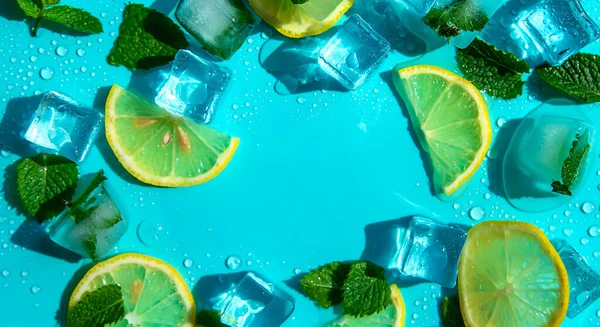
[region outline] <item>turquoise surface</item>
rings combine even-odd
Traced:
[[[342,92],[326,83],[299,94],[279,95],[274,90],[277,79],[259,64],[259,52],[271,36],[281,39],[268,25],[261,23],[240,50],[225,65],[234,71],[230,90],[218,107],[211,126],[241,139],[238,151],[225,171],[209,183],[189,188],[170,189],[151,187],[137,182],[120,166],[104,137],[100,137],[79,170],[85,175],[103,169],[125,204],[131,227],[113,253],[138,252],[164,259],[179,270],[200,302],[205,286],[217,283],[216,275],[254,270],[284,283],[282,287],[296,298],[296,309],[284,327],[317,326],[335,317],[334,311],[319,309],[295,290],[298,271],[304,272],[334,260],[354,260],[362,257],[366,240],[365,227],[371,224],[417,214],[455,223],[476,224],[468,215],[473,208],[482,207],[485,219],[532,221],[552,238],[565,238],[582,253],[596,270],[600,270],[600,238],[587,235],[590,227],[600,225],[600,163],[598,159],[579,196],[563,207],[539,214],[525,214],[511,207],[503,197],[500,164],[504,148],[518,120],[542,102],[561,95],[545,86],[536,77],[528,81],[524,95],[512,101],[489,101],[494,134],[493,154],[485,160],[464,196],[451,202],[442,202],[433,195],[419,148],[411,134],[408,119],[391,86],[391,69],[397,64],[431,63],[455,70],[453,47],[443,46],[422,56],[423,46],[402,33],[392,43],[395,50],[368,82],[354,92]],[[102,35],[84,36],[63,35],[43,28],[36,39],[30,36],[23,16],[13,0],[4,0],[0,5],[0,155],[2,193],[0,203],[0,318],[2,326],[58,326],[64,323],[65,305],[75,284],[91,265],[89,260],[74,261],[72,257],[37,242],[36,224],[26,219],[15,206],[15,163],[28,153],[19,139],[19,123],[37,104],[36,94],[50,90],[63,92],[85,104],[102,108],[110,84],[129,85],[132,76],[128,69],[109,66],[105,60],[122,21],[123,2],[108,0],[88,1],[64,0],[65,4],[81,6],[101,19],[105,30]],[[441,294],[452,292],[433,284],[401,285],[407,306],[407,326],[439,326],[438,309]],[[146,219],[156,219],[164,226],[157,245],[143,245],[136,235],[137,224]],[[575,320],[566,319],[563,326],[600,326],[600,302],[596,302]],[[231,255],[241,256],[243,265],[236,271],[227,270],[224,260]],[[600,106],[589,105],[582,108],[596,125],[600,120]],[[152,5],[164,12],[171,12],[175,1],[159,0]],[[49,67],[55,72],[49,80],[42,79],[39,73]],[[588,215],[581,210],[586,201],[595,206]],[[583,50],[600,53],[598,44]],[[600,7],[596,0],[584,0],[587,5]],[[190,258],[194,264],[183,265]]]

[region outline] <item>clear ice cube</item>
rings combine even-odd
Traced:
[[[245,6],[241,0],[181,0],[178,5],[175,15],[180,24],[210,53],[223,59],[228,59],[233,53],[239,49],[250,34],[255,25],[255,21],[251,13]]]
[[[125,233],[128,226],[125,218],[109,194],[108,187],[105,181],[93,191],[82,204],[67,209],[59,216],[50,221],[47,225],[46,229],[51,240],[63,247],[84,257],[89,257],[95,259],[100,258],[113,248]]]
[[[404,5],[407,8],[419,14],[423,15],[427,14],[432,7],[439,1],[435,0],[399,0],[400,4]]]
[[[274,285],[257,274],[253,272],[248,272],[241,280],[229,295],[221,315],[221,322],[228,326],[237,327],[276,327],[281,325],[291,314],[294,309],[294,302],[292,297],[280,290]]]
[[[101,113],[77,103],[76,101],[64,95],[54,92],[49,92],[43,95],[37,110],[34,113],[28,128],[24,136],[25,139],[49,151],[63,156],[75,162],[79,162],[83,160],[97,137],[99,131],[102,127],[102,121],[103,117]]]
[[[591,122],[586,118],[577,105],[572,104],[561,106],[554,106],[550,104],[543,104],[524,118],[515,131],[506,152],[503,163],[503,173],[504,189],[507,200],[516,208],[524,211],[535,212],[549,210],[569,202],[572,197],[552,192],[552,181],[562,181],[561,172],[564,161],[568,156],[577,135],[586,136],[592,146],[594,145],[595,129]],[[592,156],[588,154],[593,152],[589,150],[579,169],[579,175],[571,192],[577,191],[579,183],[591,167]]]
[[[351,15],[337,33],[324,45],[319,54],[319,63],[322,69],[348,89],[353,90],[363,84],[367,76],[376,70],[383,62],[390,52],[391,47],[388,41],[387,41],[374,31],[372,27],[368,24],[358,15]]]
[[[552,241],[556,249],[564,264],[568,274],[569,280],[570,296],[567,316],[572,319],[588,307],[600,297],[600,275],[592,269],[583,257],[571,246],[564,240]]]
[[[155,99],[156,103],[174,113],[191,118],[199,122],[209,123],[218,102],[223,95],[228,84],[231,78],[231,74],[228,68],[218,66],[202,58],[187,50],[179,50],[176,55],[171,67],[171,72],[160,88]]]
[[[592,43],[600,38],[600,27],[591,19],[579,0],[542,0],[535,6],[523,11],[518,18],[518,23],[512,27],[521,30],[527,41],[526,55],[532,65],[536,66],[544,62],[556,66],[561,65],[564,61],[587,45]]]
[[[443,287],[452,288],[456,285],[456,281],[458,273],[458,261],[467,236],[467,228],[462,226],[442,224],[427,218],[415,216],[411,220],[407,230],[403,233],[398,234],[403,236],[398,244],[399,248],[398,264],[397,266],[403,275],[427,280],[442,285]]]

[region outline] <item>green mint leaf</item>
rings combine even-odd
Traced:
[[[513,54],[501,51],[479,39],[475,39],[466,49],[458,49],[457,56],[458,66],[467,79],[473,83],[479,90],[487,92],[490,96],[508,99],[515,98],[521,94],[523,89],[522,73],[529,72],[530,68],[526,62],[517,58]]]
[[[50,154],[41,154],[22,160],[17,166],[17,190],[25,211],[29,216],[36,217],[41,221],[49,219],[63,211],[66,205],[66,201],[70,201],[74,193],[78,178],[77,165],[73,162],[61,156]]]
[[[64,5],[56,6],[46,9],[43,17],[47,19],[66,26],[74,30],[85,33],[93,34],[102,33],[103,29],[100,20],[84,10]]]
[[[486,14],[481,10],[480,6],[470,0],[458,0],[439,8],[433,8],[422,18],[423,22],[431,28],[440,36],[447,38],[458,36],[463,31],[479,31],[483,29],[489,20]]]
[[[153,9],[147,8],[140,4],[129,4],[125,9],[123,22],[120,27],[119,34],[107,59],[109,64],[115,66],[123,65],[131,70],[140,69],[149,69],[163,65],[173,60],[176,53],[179,49],[186,48],[189,44],[180,28],[170,18],[159,12]]]
[[[83,241],[83,246],[86,252],[92,261],[96,262],[98,258],[97,259],[96,253],[97,239],[94,230],[88,237],[87,239]]]
[[[73,202],[72,200],[71,206],[74,207],[78,206],[88,201],[88,199],[94,190],[96,190],[103,182],[107,180],[107,179],[104,175],[103,169],[95,174],[91,182],[79,196]]]
[[[573,141],[568,157],[564,160],[561,172],[562,183],[555,181],[552,182],[553,192],[571,196],[572,192],[571,190],[575,183],[578,175],[580,167],[591,147],[590,140],[590,133],[589,129],[587,129],[581,133],[576,135],[576,140]]]
[[[322,266],[306,275],[300,282],[303,292],[313,301],[318,305],[324,308],[328,308],[335,305],[342,303],[343,300],[342,295],[344,282],[348,275],[351,265],[346,263],[338,262],[332,262],[332,263]]]
[[[600,102],[600,56],[586,53],[578,53],[567,60],[559,67],[547,67],[537,68],[536,71],[543,80],[554,88],[558,89],[571,96],[589,103],[594,102]]]
[[[114,226],[123,220],[120,214],[120,213],[117,212],[112,218],[105,219],[102,226],[99,227],[103,229],[108,229]]]
[[[310,0],[291,0],[292,3],[297,5],[302,4],[303,4],[309,1]]]
[[[90,197],[95,190],[106,180],[106,178],[103,173],[103,171],[98,171],[90,183],[85,189],[75,200],[71,202],[69,212],[68,210],[68,215],[72,217],[77,225],[78,224],[90,217],[91,213],[96,210],[97,206],[93,206],[94,199]]]
[[[462,317],[459,299],[457,296],[451,297],[453,298],[444,297],[442,304],[441,320],[444,327],[464,327],[465,325]]]
[[[344,283],[343,288],[344,289],[343,296],[344,314],[357,317],[368,316],[379,312],[391,304],[390,298],[391,296],[391,290],[385,278],[385,270],[382,268],[368,261],[357,261],[352,264],[347,278]]]
[[[35,0],[37,1],[41,1],[44,7],[52,6],[57,4],[60,3],[60,0]]]
[[[67,315],[67,327],[103,327],[123,319],[125,315],[123,302],[124,302],[120,287],[114,284],[110,284],[99,288],[93,291],[85,293],[79,301],[74,307],[69,308]]]
[[[20,8],[24,11],[26,15],[33,18],[37,18],[39,15],[41,11],[41,5],[40,5],[32,0],[17,0],[17,2]]]
[[[205,310],[199,312],[196,317],[196,321],[197,327],[227,327],[227,325],[221,323],[220,316],[221,316],[219,312],[215,310]]]

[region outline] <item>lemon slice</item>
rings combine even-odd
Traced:
[[[310,0],[303,4],[295,4],[290,0],[249,0],[250,5],[262,19],[272,26],[283,35],[293,38],[298,38],[320,34],[326,31],[334,25],[353,4],[355,0]]]
[[[523,326],[540,327],[559,326],[564,318],[568,307],[569,291],[567,272],[558,254],[541,230],[533,225],[527,223],[503,221],[488,221],[475,226],[470,230],[459,261],[458,289],[462,314],[467,326],[477,327],[484,326]]]
[[[86,292],[92,291],[105,285],[115,284],[120,286],[124,301],[125,318],[111,325],[117,327],[151,326],[174,327],[194,327],[196,310],[192,295],[180,274],[170,265],[153,257],[132,253],[119,255],[96,265],[86,273],[73,292],[69,301],[69,308],[74,307]]]
[[[492,138],[491,124],[485,103],[480,93],[473,84],[453,73],[438,67],[426,65],[419,65],[400,69],[393,76],[395,87],[400,94],[406,105],[413,126],[423,148],[430,156],[433,166],[433,182],[437,194],[451,195],[470,179],[480,166],[489,148]]]
[[[106,134],[108,142],[121,164],[134,176],[141,181],[152,185],[174,187],[196,185],[206,182],[218,175],[228,164],[238,146],[239,139],[225,135],[203,124],[199,124],[189,119],[175,115],[141,97],[114,84],[109,94],[106,104]]]
[[[326,327],[384,327],[388,326],[403,327],[405,321],[406,311],[404,301],[401,293],[397,285],[393,284],[391,287],[391,295],[392,305],[380,312],[374,315],[363,317],[344,316],[338,320],[323,326]]]

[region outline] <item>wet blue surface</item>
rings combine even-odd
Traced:
[[[296,298],[296,309],[284,327],[317,326],[335,317],[334,310],[318,309],[297,291],[299,275],[331,261],[374,257],[368,240],[376,239],[384,222],[417,214],[452,223],[475,225],[469,214],[483,212],[483,220],[499,219],[529,221],[543,229],[551,239],[564,238],[584,256],[593,268],[600,271],[600,238],[587,234],[591,227],[600,226],[599,161],[595,162],[593,172],[584,182],[581,193],[564,206],[539,214],[525,214],[511,207],[503,197],[501,166],[504,150],[519,120],[535,107],[560,94],[543,85],[535,75],[527,81],[524,95],[512,101],[489,100],[489,108],[494,131],[493,148],[462,197],[451,202],[442,202],[432,195],[429,178],[405,112],[391,87],[391,69],[398,64],[428,63],[456,71],[453,48],[438,42],[425,56],[426,45],[410,36],[409,29],[392,20],[393,27],[383,33],[392,45],[392,52],[375,75],[356,91],[344,92],[335,82],[319,73],[309,45],[306,52],[282,51],[303,44],[323,42],[318,38],[296,41],[287,40],[261,22],[239,51],[223,64],[233,70],[231,85],[217,108],[211,126],[241,139],[236,155],[223,173],[209,183],[191,188],[165,189],[140,184],[123,169],[102,134],[79,169],[83,175],[103,169],[130,213],[131,227],[113,253],[138,252],[155,256],[174,265],[186,279],[201,307],[208,294],[217,293],[222,286],[215,277],[223,273],[234,279],[243,271],[253,270],[282,284],[282,288]],[[41,28],[37,38],[32,38],[15,0],[0,3],[0,164],[4,169],[0,177],[2,188],[0,204],[0,304],[3,326],[56,326],[64,322],[65,304],[76,283],[90,266],[89,260],[80,260],[48,242],[35,222],[26,219],[20,211],[15,191],[15,163],[34,152],[20,136],[25,119],[36,109],[41,93],[51,90],[62,92],[87,105],[101,109],[111,84],[155,90],[160,70],[131,74],[127,69],[109,66],[105,61],[122,19],[123,2],[102,0],[92,3],[67,0],[63,3],[82,6],[101,19],[105,33],[92,36],[61,35],[61,30]],[[407,326],[437,326],[440,295],[453,292],[434,284],[406,282],[400,285],[407,304]],[[512,7],[526,0],[511,0],[499,11],[502,16],[482,35],[504,48],[515,48],[506,26]],[[599,326],[600,302],[595,302],[574,320],[566,319],[564,326]],[[141,241],[136,232],[139,223],[146,220],[141,229],[159,224],[163,227],[156,240]],[[145,1],[172,16],[174,0]],[[581,108],[597,125],[600,121],[600,106],[590,105]],[[224,263],[231,254],[241,257],[242,266],[230,271]],[[367,17],[372,14],[362,10],[365,0],[358,0],[352,11]],[[599,44],[583,50],[600,53]],[[584,5],[600,6],[596,0],[585,0]],[[286,58],[290,65],[284,69],[278,62]],[[298,79],[306,81],[295,87],[287,87]],[[258,58],[270,58],[269,62],[261,66]],[[198,51],[198,43],[192,43],[191,48]]]

